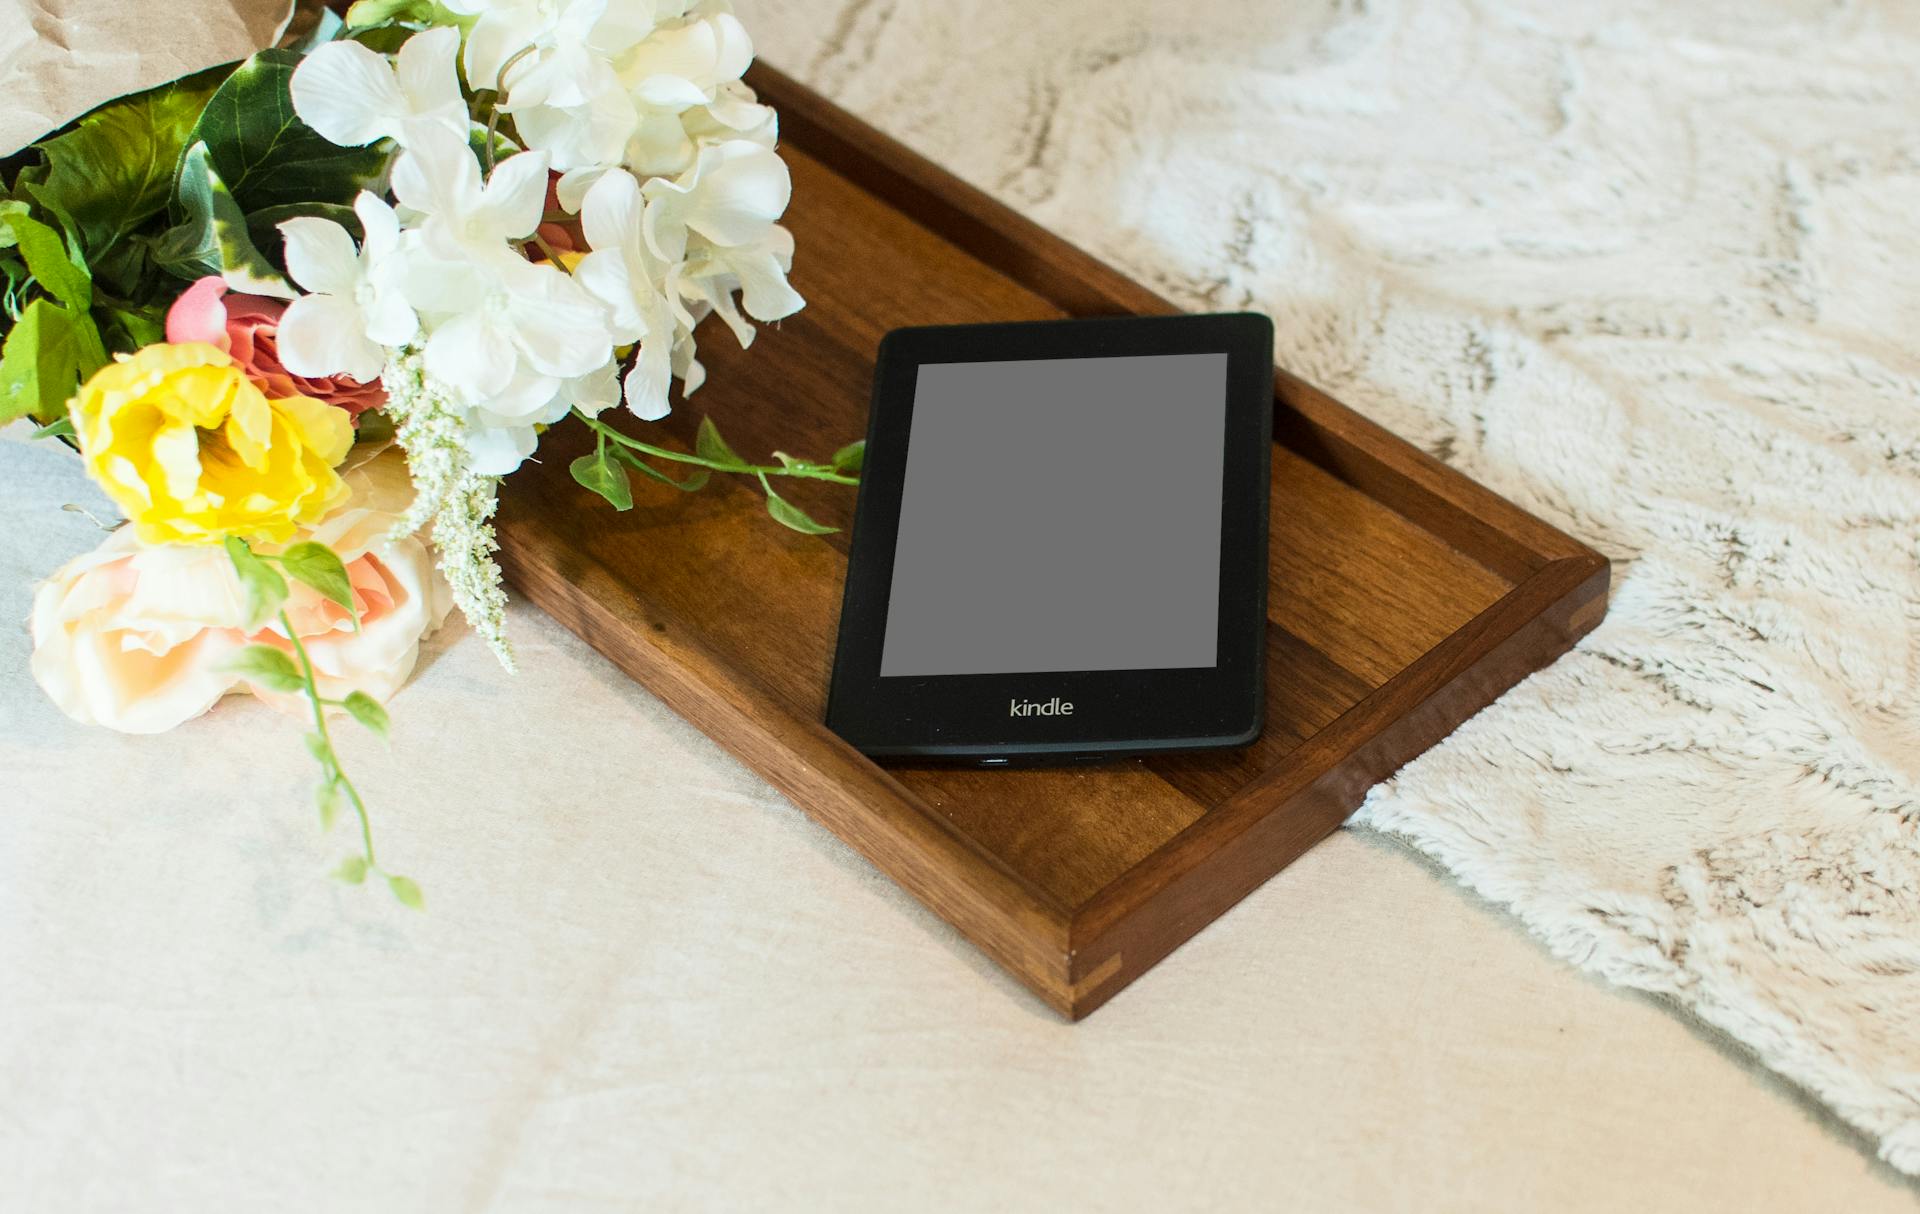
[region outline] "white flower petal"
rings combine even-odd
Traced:
[[[507,310],[515,344],[528,364],[545,373],[565,378],[589,372],[608,358],[612,345],[604,307],[564,273],[544,265],[528,265],[526,269],[541,272],[547,281],[515,283]]]
[[[425,317],[453,315],[477,307],[494,288],[492,276],[487,266],[471,260],[446,260],[434,257],[424,250],[407,259],[406,272],[399,282],[405,299]]]
[[[610,360],[594,371],[567,381],[562,388],[566,405],[579,408],[590,416],[595,416],[620,402],[621,388],[617,361]]]
[[[345,40],[326,43],[305,56],[288,83],[296,115],[330,142],[344,146],[359,146],[396,133],[409,108],[391,68],[383,57],[357,42]]]
[[[776,153],[747,141],[732,141],[702,151],[700,178],[693,195],[697,202],[686,215],[687,226],[721,245],[736,246],[754,243],[784,213],[791,196],[791,181],[785,164]]]
[[[627,167],[643,178],[666,176],[681,173],[692,164],[696,146],[688,135],[681,116],[674,113],[649,113],[641,117],[621,159]]]
[[[483,217],[488,230],[509,239],[521,239],[531,234],[539,225],[544,209],[548,177],[548,158],[545,152],[533,151],[511,156],[496,166],[484,190]]]
[[[754,328],[740,315],[733,298],[731,281],[723,282],[712,279],[702,280],[700,286],[704,297],[713,310],[730,329],[743,349],[750,347],[756,335]]]
[[[277,336],[279,357],[287,370],[297,375],[316,378],[344,373],[364,382],[378,377],[384,360],[384,352],[364,335],[360,313],[350,300],[331,295],[307,295],[292,302],[280,320]]]
[[[752,40],[744,25],[732,13],[720,12],[708,18],[715,32],[717,46],[713,71],[716,82],[740,79],[752,63],[754,52]]]
[[[564,210],[577,214],[581,209],[585,195],[591,187],[607,170],[602,165],[569,170],[563,174],[556,188],[557,199]]]
[[[433,332],[425,348],[425,363],[428,371],[472,400],[483,399],[500,390],[514,373],[516,360],[509,338],[495,330],[480,313],[470,312],[453,317]]]
[[[574,268],[573,279],[606,307],[610,338],[614,343],[623,344],[633,342],[646,334],[646,325],[640,300],[652,294],[651,285],[634,280],[626,257],[617,250],[589,252]]]
[[[624,388],[627,407],[636,416],[644,420],[653,421],[666,417],[670,412],[669,390],[671,379],[671,340],[664,333],[660,338],[644,341],[632,367],[625,378]]]
[[[362,190],[355,200],[354,210],[362,225],[363,235],[361,248],[369,262],[378,262],[392,253],[399,243],[400,229],[398,218],[392,207],[376,194]]]
[[[657,30],[623,59],[622,69],[627,81],[640,82],[653,78],[674,77],[695,83],[705,100],[707,89],[719,83],[717,68],[720,57],[720,32],[710,21],[701,20],[678,27]]]
[[[486,427],[475,425],[467,428],[465,442],[473,472],[483,476],[504,476],[513,473],[535,449],[538,437],[532,427]]]
[[[553,169],[564,172],[585,168],[603,167],[619,160],[639,121],[632,100],[623,90],[616,88],[592,96],[585,104],[573,107],[537,106],[515,111],[516,128],[528,147],[545,151],[551,157]]]
[[[798,312],[805,306],[805,301],[788,283],[785,274],[774,254],[770,252],[752,253],[733,259],[731,263],[741,285],[741,305],[749,315],[763,322],[777,321]]]
[[[643,187],[647,202],[642,219],[642,228],[645,245],[652,255],[664,263],[677,264],[685,257],[687,238],[686,214],[695,206],[688,195],[675,189],[671,183],[656,179]]]
[[[695,356],[697,347],[693,336],[689,331],[676,344],[673,351],[674,373],[682,379],[682,397],[689,397],[704,384],[706,376],[705,368]]]
[[[639,182],[626,170],[614,169],[599,177],[586,192],[580,210],[582,229],[592,249],[638,251],[641,240],[641,223],[644,206]]]
[[[479,423],[485,425],[528,425],[548,420],[561,389],[562,380],[521,366],[507,382],[491,395],[474,406],[474,414]]]
[[[439,118],[449,112],[455,113],[463,126],[468,116],[462,96],[456,65],[460,44],[458,28],[442,27],[420,32],[407,40],[395,57],[395,72],[400,92],[404,95],[412,112],[418,116]]]
[[[653,109],[675,113],[706,104],[708,100],[707,92],[692,81],[682,76],[662,73],[646,77],[634,88],[633,97],[639,103]]]
[[[507,21],[499,19],[482,6],[466,11],[481,13],[481,18],[468,33],[464,54],[470,86],[475,89],[494,89],[499,82],[499,75],[506,62],[528,42]]]
[[[284,239],[284,255],[289,274],[299,285],[309,291],[345,295],[352,295],[360,278],[360,262],[353,240],[345,228],[330,220],[307,216],[285,220],[278,225]]]
[[[723,94],[706,106],[706,113],[715,122],[736,132],[739,136],[770,147],[777,139],[777,114],[771,107],[759,104],[749,96],[744,98]]]
[[[437,216],[459,215],[481,196],[480,166],[466,140],[438,126],[425,126],[410,134],[411,143],[394,165],[391,188],[401,204],[417,212]]]
[[[418,318],[402,293],[398,289],[384,288],[370,291],[365,298],[362,310],[362,318],[366,337],[384,347],[401,347],[411,342],[419,330]]]

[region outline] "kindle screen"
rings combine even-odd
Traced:
[[[1197,668],[1217,666],[1222,502],[1228,354],[1194,354],[926,364],[918,368],[880,673],[882,677]]]

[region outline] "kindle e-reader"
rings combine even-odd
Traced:
[[[1117,318],[912,328],[889,332],[881,343],[827,715],[828,726],[866,754],[999,763],[1245,746],[1261,729],[1273,384],[1272,324],[1264,315],[1225,315]]]

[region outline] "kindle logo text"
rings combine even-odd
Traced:
[[[1039,716],[1064,716],[1073,714],[1074,706],[1071,702],[1064,702],[1057,696],[1045,702],[1010,700],[1009,715],[1016,717]]]

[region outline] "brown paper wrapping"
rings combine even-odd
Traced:
[[[293,0],[0,0],[0,156],[8,155],[109,99],[149,88],[214,65],[240,59],[274,42],[287,22]]]

